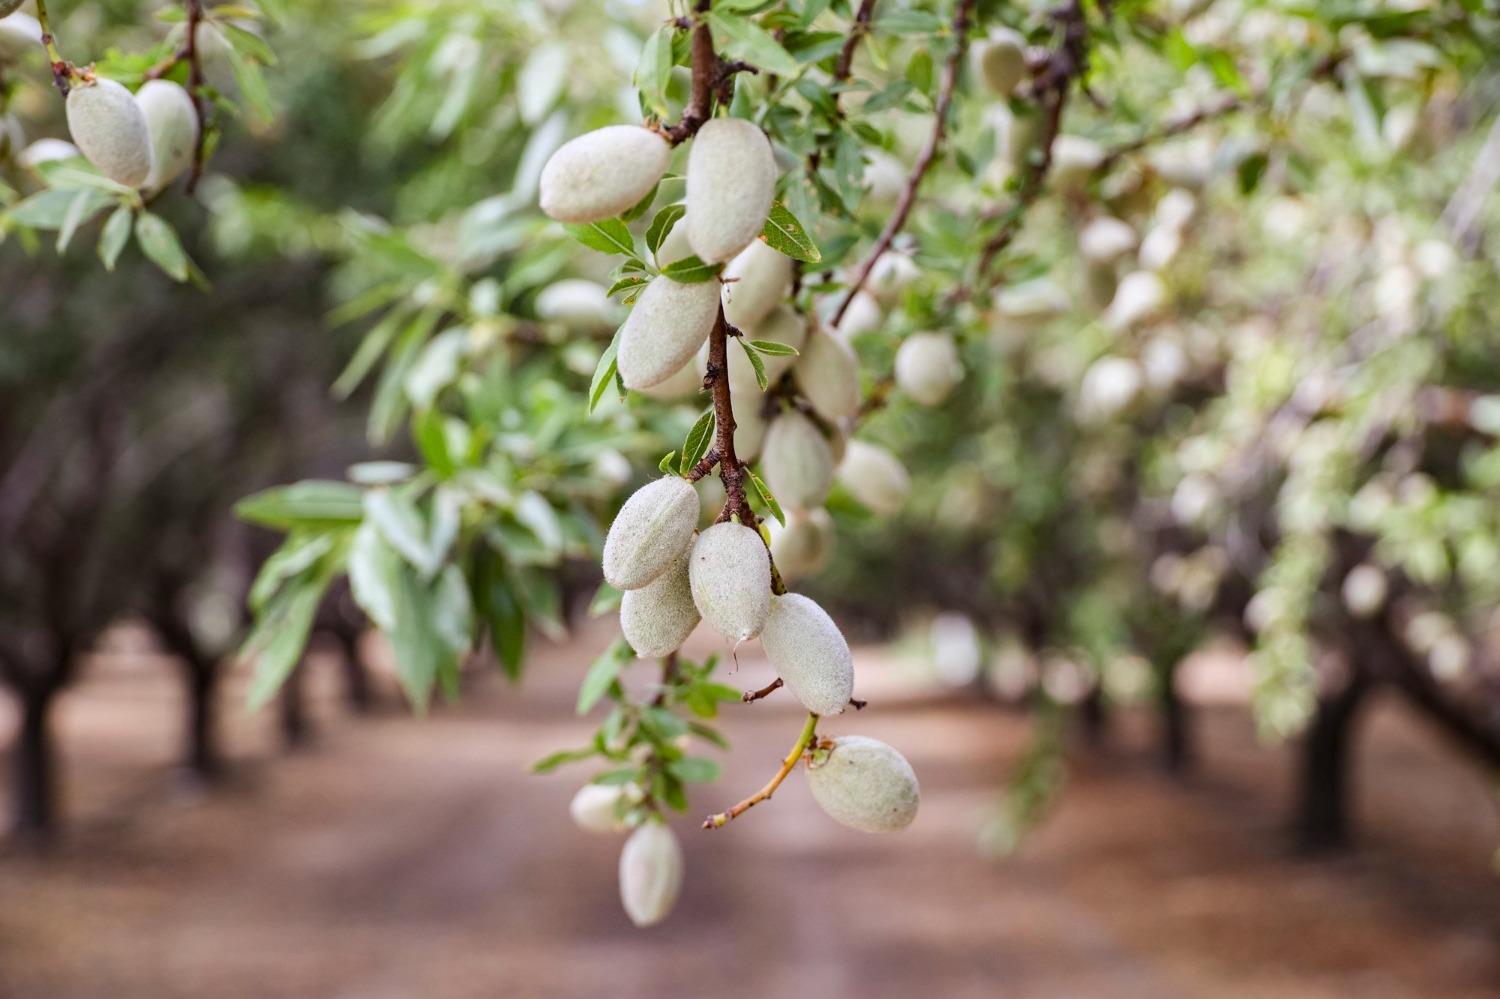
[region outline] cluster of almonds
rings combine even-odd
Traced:
[[[127,187],[150,192],[159,191],[184,173],[192,163],[199,130],[198,116],[192,99],[182,86],[167,80],[149,80],[135,94],[118,82],[85,71],[70,81],[65,110],[72,143],[42,139],[22,158],[27,166],[81,154],[107,178]],[[39,48],[43,43],[40,23],[29,15],[17,11],[0,20],[0,32],[10,39],[23,39]],[[0,13],[8,6],[13,12],[20,3],[0,4]]]
[[[725,263],[724,280],[682,284],[664,273],[648,283],[621,329],[616,363],[625,387],[667,399],[699,390],[707,367],[708,340],[721,308],[736,330],[788,345],[797,353],[765,357],[768,386],[790,372],[796,404],[767,404],[747,358],[730,358],[726,375],[735,405],[734,451],[743,462],[758,459],[770,488],[793,515],[774,546],[783,579],[815,570],[828,555],[832,525],[822,507],[838,472],[850,492],[877,512],[895,512],[911,487],[904,468],[888,451],[844,437],[861,404],[857,355],[844,337],[809,324],[784,302],[792,283],[792,261],[758,239],[772,206],[778,174],[770,141],[752,122],[715,117],[698,129],[688,158],[685,215],[657,250],[661,268],[692,255],[709,264]],[[619,616],[624,637],[640,658],[672,655],[702,620],[736,645],[757,638],[782,682],[812,715],[842,714],[853,698],[854,668],[849,644],[828,614],[806,595],[773,592],[772,555],[760,531],[733,518],[698,531],[699,495],[687,479],[669,475],[640,488],[626,501],[609,529],[603,552],[604,578],[623,593]],[[540,187],[541,208],[560,222],[592,222],[622,214],[650,194],[668,167],[672,146],[657,132],[638,126],[609,126],[563,144],[544,167]],[[859,830],[890,833],[911,824],[920,802],[916,776],[900,752],[872,738],[849,736],[817,741],[806,756],[809,786],[817,803],[835,820]],[[653,925],[669,912],[681,887],[683,862],[680,844],[669,828],[652,817],[633,832],[620,857],[620,888],[625,909],[636,925]],[[963,375],[950,339],[912,337],[905,344],[896,377],[923,401],[941,399]],[[588,785],[577,793],[571,810],[580,827],[617,832],[637,789]]]

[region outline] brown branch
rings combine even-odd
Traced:
[[[726,811],[711,816],[703,822],[703,828],[710,830],[720,828],[761,802],[770,799],[801,758],[813,740],[819,715],[809,714],[798,739],[774,776],[756,793],[736,804]]]
[[[1003,215],[1000,229],[987,240],[981,252],[976,274],[976,283],[982,286],[995,259],[1018,235],[1027,209],[1041,196],[1052,160],[1052,148],[1060,129],[1062,116],[1074,83],[1082,78],[1087,69],[1087,24],[1080,0],[1071,1],[1057,13],[1063,35],[1060,43],[1046,58],[1030,90],[1042,108],[1043,126],[1039,144],[1039,156],[1030,163],[1023,175],[1012,204]]]
[[[1101,175],[1106,173],[1124,157],[1190,131],[1207,122],[1240,110],[1246,106],[1246,100],[1235,95],[1229,95],[1215,102],[1206,105],[1188,114],[1168,122],[1156,129],[1146,132],[1137,138],[1114,147],[1106,153],[1095,171]]]
[[[769,684],[764,687],[754,690],[744,692],[742,696],[742,702],[748,704],[767,697],[778,689],[783,686],[783,680],[778,677]]]
[[[735,423],[728,372],[727,344],[731,334],[740,335],[727,321],[721,303],[709,339],[709,355],[703,386],[711,391],[715,418],[715,442],[709,450],[716,455],[720,477],[726,492],[726,502],[717,522],[726,521],[737,515],[743,524],[753,527],[756,522],[745,491],[746,469],[734,450]]]
[[[852,62],[859,43],[869,31],[876,0],[862,0],[854,19],[833,72],[833,81],[840,84],[850,78],[852,67]],[[834,92],[833,99],[837,107],[838,94]]]
[[[659,127],[656,131],[675,146],[693,136],[712,115],[715,93],[725,77],[721,78],[722,64],[714,48],[711,32],[705,15],[709,9],[711,0],[699,0],[696,6],[698,17],[692,28],[691,73],[690,99],[677,124],[669,127]]]
[[[955,91],[963,59],[968,48],[969,19],[975,0],[958,0],[952,24],[954,47],[945,65],[938,99],[936,104],[934,125],[926,143],[909,175],[894,212],[863,262],[830,320],[830,326],[836,327],[855,296],[865,284],[878,259],[888,250],[892,242],[904,226],[915,203],[918,188],[935,159],[945,135],[947,114]]]

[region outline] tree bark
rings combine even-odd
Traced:
[[[374,692],[368,668],[359,649],[360,630],[350,627],[340,627],[333,632],[341,650],[341,664],[344,676],[344,691],[347,705],[354,714],[363,715],[371,714],[376,706]]]
[[[48,687],[21,695],[22,719],[13,752],[12,828],[17,837],[33,845],[46,845],[55,837],[58,822],[56,757],[50,730],[50,716],[57,689]]]
[[[1356,721],[1371,685],[1368,675],[1356,667],[1347,685],[1341,691],[1320,700],[1316,712],[1302,743],[1296,821],[1296,839],[1299,850],[1307,855],[1345,850],[1350,844],[1350,766]]]
[[[1191,770],[1193,763],[1193,754],[1190,710],[1177,687],[1178,668],[1175,662],[1160,673],[1158,696],[1161,731],[1161,763],[1167,773],[1175,777],[1183,776]]]
[[[195,778],[208,782],[215,782],[224,775],[224,763],[218,744],[217,696],[220,673],[217,662],[207,661],[187,666],[186,678],[189,696],[188,717],[185,744],[185,766]]]
[[[293,750],[304,748],[311,742],[312,735],[311,724],[307,714],[304,679],[308,663],[305,659],[294,667],[283,685],[278,698],[280,728],[284,747]]]

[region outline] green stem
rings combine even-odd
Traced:
[[[78,77],[76,69],[62,57],[52,30],[46,5],[46,0],[35,0],[36,17],[42,30],[42,41],[50,63],[55,82],[61,94],[66,97],[71,82]]]
[[[721,827],[762,801],[768,801],[794,768],[813,740],[819,719],[818,715],[809,713],[797,741],[794,745],[778,771],[762,789],[725,811],[711,816],[703,822],[703,828],[712,830]]]

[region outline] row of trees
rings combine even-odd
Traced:
[[[609,506],[647,468],[686,472],[761,406],[754,383],[707,402],[688,373],[676,402],[616,390],[612,333],[654,270],[683,200],[684,157],[636,209],[567,229],[537,211],[542,166],[566,139],[604,125],[642,121],[677,142],[717,115],[751,120],[771,138],[779,177],[766,245],[794,261],[784,303],[807,333],[833,331],[856,351],[862,370],[859,412],[827,419],[795,376],[768,380],[764,410],[809,412],[832,446],[851,436],[901,455],[914,486],[902,513],[880,519],[844,484],[828,496],[842,552],[809,586],[829,606],[894,621],[921,601],[967,611],[996,650],[1024,645],[1034,666],[1007,687],[1053,718],[1058,704],[1091,713],[1143,691],[1160,701],[1174,766],[1192,752],[1173,673],[1208,632],[1229,627],[1251,646],[1260,725],[1273,738],[1307,731],[1305,837],[1312,846],[1340,841],[1349,726],[1373,687],[1393,688],[1491,767],[1500,723],[1489,631],[1500,543],[1494,512],[1494,229],[1495,23],[1479,8],[1393,10],[1374,2],[1278,10],[1243,3],[1008,6],[984,2],[765,0],[662,4],[372,2],[331,22],[321,4],[274,9],[278,131],[226,137],[193,202],[161,207],[213,279],[200,307],[215,339],[191,377],[223,363],[222,433],[179,445],[208,460],[264,458],[241,483],[157,471],[119,483],[133,504],[154,484],[191,551],[230,494],[307,472],[281,449],[309,413],[235,396],[228,383],[261,370],[272,396],[326,380],[365,402],[369,440],[406,453],[247,500],[244,516],[287,533],[253,593],[254,698],[266,701],[295,667],[323,596],[347,573],[360,608],[392,638],[407,696],[420,706],[481,643],[517,674],[529,628],[559,629],[565,564],[598,551]],[[4,488],[4,503],[52,525],[59,541],[6,579],[5,609],[33,635],[6,659],[17,678],[75,659],[103,621],[136,604],[104,601],[68,625],[41,594],[89,595],[70,575],[114,554],[75,526],[109,521],[97,484],[108,446],[78,428],[118,429],[116,389],[83,391],[96,368],[122,386],[135,340],[187,351],[181,296],[137,337],[115,294],[61,296],[40,276],[61,267],[32,241],[34,281],[78,317],[70,346],[34,334],[66,395],[11,397],[7,406],[58,403],[47,490]],[[13,172],[6,226],[16,244],[39,230],[73,232],[80,167]],[[964,378],[943,406],[922,406],[895,358],[914,335],[937,332],[957,343]],[[296,329],[325,297],[361,337],[342,375],[327,380],[335,339],[271,337],[262,361],[247,327],[274,324],[270,289]],[[210,108],[236,89],[250,104],[269,54],[238,10],[187,7],[241,52],[236,79],[195,85]],[[1003,840],[1035,816],[1055,778],[1056,725],[1047,720],[1002,814]],[[588,754],[613,755],[619,720],[640,710],[615,682],[629,649],[595,664],[585,705],[607,694],[616,704]],[[56,123],[43,63],[25,56],[6,77],[11,105]],[[718,695],[697,667],[662,674],[675,713],[698,726]],[[144,529],[111,578],[131,578],[167,520],[126,511],[119,520]],[[128,82],[180,51],[172,39],[107,65]],[[812,517],[757,486],[742,520]],[[98,41],[138,36],[141,10],[121,2],[113,26],[77,23]],[[192,579],[167,565],[158,584],[124,588],[175,605]],[[142,420],[166,399],[146,359],[130,415]],[[8,476],[30,482],[21,431],[3,452]],[[78,481],[84,516],[65,508],[61,481]],[[56,684],[15,682],[31,701]],[[679,277],[716,280],[713,262]]]

